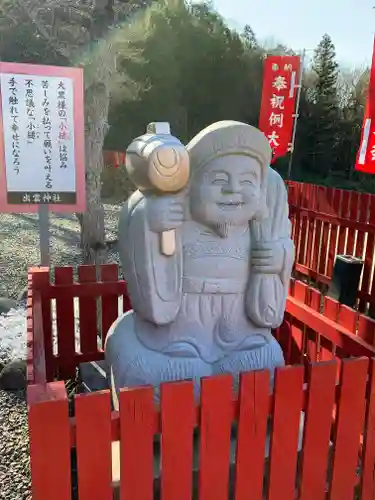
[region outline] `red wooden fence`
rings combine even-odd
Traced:
[[[237,421],[237,435],[233,440],[236,450],[234,464],[235,476],[231,486],[232,498],[239,500],[250,498],[262,500],[264,492],[268,499],[293,499],[297,488],[298,498],[315,500],[325,498],[328,490],[331,499],[353,499],[356,486],[362,487],[362,500],[372,500],[375,491],[373,474],[375,453],[374,416],[375,391],[374,362],[361,358],[342,362],[340,384],[336,384],[336,362],[313,364],[309,370],[299,366],[277,369],[274,394],[268,396],[269,376],[267,372],[251,372],[242,374],[238,399],[233,398],[231,376],[224,375],[202,380],[200,407],[195,406],[192,383],[188,381],[166,384],[162,387],[160,408],[154,406],[152,387],[121,391],[119,413],[111,413],[109,392],[75,396],[75,418],[69,419],[67,398],[63,391],[63,384],[47,383],[42,400],[39,386],[30,386],[29,393],[30,450],[32,459],[33,500],[67,500],[71,498],[71,447],[76,446],[79,500],[111,499],[113,483],[112,468],[113,463],[112,442],[120,441],[120,498],[136,500],[154,499],[154,437],[160,434],[161,448],[161,496],[162,500],[191,499],[193,490],[197,490],[201,500],[227,500],[230,468],[231,424]],[[194,450],[193,433],[199,428],[199,471],[196,478],[192,475]],[[298,453],[301,410],[305,417],[302,452]],[[268,418],[271,422],[269,459],[264,460]],[[266,472],[267,482],[262,481]]]
[[[359,303],[359,308],[362,312],[366,310],[368,304],[375,309],[375,286],[374,273],[375,251],[374,247],[375,239],[375,195],[295,182],[288,182],[290,211],[293,228],[293,236],[296,247],[296,259],[295,270],[317,281],[329,283],[332,276],[334,261],[337,254],[344,254],[364,258],[364,267],[358,295]]]
[[[257,499],[293,499],[314,500],[326,498],[327,491],[331,500],[353,499],[354,491],[360,491],[362,500],[374,499],[375,492],[375,362],[368,359],[374,356],[374,322],[299,282],[292,283],[285,322],[275,333],[283,348],[287,362],[300,365],[277,370],[273,395],[269,393],[269,372],[251,372],[242,375],[238,397],[233,394],[231,377],[226,375],[203,379],[199,406],[194,400],[192,383],[188,381],[166,384],[162,387],[160,407],[154,405],[152,388],[125,389],[120,394],[120,412],[111,412],[109,391],[74,397],[74,417],[69,416],[68,398],[63,379],[74,375],[75,367],[82,361],[103,359],[103,352],[97,339],[96,310],[98,299],[102,304],[101,341],[118,313],[119,297],[123,300],[121,311],[130,308],[124,281],[118,281],[118,266],[106,265],[101,268],[101,281],[97,283],[93,267],[83,266],[78,269],[78,282],[73,282],[73,268],[55,268],[55,283],[50,282],[49,270],[36,268],[30,273],[28,312],[29,383],[28,394],[33,500],[70,500],[72,483],[72,450],[76,451],[79,499],[111,499],[118,479],[112,468],[119,468],[120,486],[116,494],[121,500],[182,499],[218,500],[228,498],[228,483],[234,500]],[[74,310],[76,300],[80,319],[79,348],[75,341]],[[155,447],[155,438],[160,444],[160,478],[155,480],[155,461],[159,454]],[[301,411],[304,412],[303,443],[300,453],[298,447]],[[192,475],[195,454],[199,454],[199,470]],[[233,468],[229,467],[231,446],[235,448]],[[267,432],[270,438],[269,455],[265,459]],[[56,332],[51,311],[54,306],[56,310]],[[199,445],[192,437],[199,430]],[[236,423],[236,431],[231,437],[232,423]],[[117,444],[120,451],[120,460],[115,452]],[[330,360],[324,363],[314,363],[320,360]]]
[[[96,280],[95,266],[78,266],[77,281],[73,281],[73,267],[54,267],[54,283],[50,279],[49,269],[43,268],[32,269],[29,275],[29,379],[31,383],[42,381],[64,380],[74,377],[76,368],[82,362],[100,360],[104,358],[103,345],[107,331],[120,312],[125,312],[131,308],[124,280],[118,280],[118,265],[108,264],[100,267],[100,281]],[[287,363],[296,363],[306,358],[306,349],[313,343],[318,350],[309,353],[308,361],[318,361],[323,359],[321,352],[329,351],[333,353],[330,357],[363,356],[370,356],[373,348],[375,354],[375,320],[370,318],[327,297],[322,296],[319,291],[301,282],[292,280],[287,304],[284,325],[274,333],[283,347]],[[101,300],[101,334],[99,340],[97,334],[97,300]],[[298,347],[299,359],[296,358],[296,352],[292,350],[295,343]],[[54,302],[56,317],[53,322],[52,306]],[[337,356],[336,350],[340,350],[342,356]]]

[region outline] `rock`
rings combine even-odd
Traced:
[[[27,300],[28,290],[28,288],[26,287],[19,293],[18,298],[17,297],[18,302],[23,302]]]
[[[0,297],[0,314],[4,314],[8,313],[11,309],[15,309],[15,308],[19,307],[19,305],[18,301],[15,300],[10,298],[4,297]]]
[[[15,360],[5,365],[0,374],[0,389],[10,391],[17,391],[26,389],[27,382],[26,371],[27,366],[26,361],[19,360]]]

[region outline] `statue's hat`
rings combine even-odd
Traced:
[[[227,120],[217,122],[205,128],[200,132],[190,141],[186,147],[189,154],[191,169],[193,175],[205,165],[214,159],[223,156],[234,154],[249,156],[258,160],[261,167],[263,179],[271,160],[272,156],[272,151],[266,136],[258,129],[250,125],[240,122]]]

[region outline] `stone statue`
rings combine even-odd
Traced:
[[[233,121],[221,121],[205,128],[186,147],[190,164],[190,175],[187,183],[176,192],[155,192],[147,186],[132,195],[122,209],[119,224],[120,257],[133,309],[118,319],[111,328],[106,340],[105,354],[114,395],[121,387],[152,384],[157,388],[162,381],[193,379],[198,392],[200,377],[226,372],[234,375],[235,387],[239,372],[267,368],[271,370],[284,364],[283,354],[271,331],[282,323],[294,255],[294,247],[291,239],[286,187],[280,176],[270,168],[271,149],[264,134],[250,125]],[[162,252],[160,234],[174,231],[172,251]]]

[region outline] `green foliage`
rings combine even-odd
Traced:
[[[335,169],[336,163],[336,156],[340,146],[338,121],[339,119],[339,111],[337,91],[338,75],[338,65],[335,59],[335,48],[329,35],[324,35],[315,52],[312,69],[315,74],[315,84],[310,93],[305,95],[304,103],[306,107],[304,111],[308,118],[308,125],[305,129],[305,138],[303,146],[306,148],[304,164],[306,168],[316,173],[323,173]]]
[[[129,45],[141,51],[143,60],[136,63],[123,60],[123,67],[131,79],[137,83],[141,89],[137,100],[125,101],[111,109],[110,120],[111,129],[107,138],[106,147],[123,150],[134,135],[138,135],[143,132],[146,124],[151,121],[160,120],[170,121],[174,133],[186,141],[206,125],[221,119],[236,119],[246,121],[256,125],[258,119],[262,76],[262,54],[259,50],[246,48],[239,34],[228,29],[222,18],[208,4],[199,4],[188,7],[184,2],[176,0],[154,3],[145,17],[133,26],[133,39]]]

